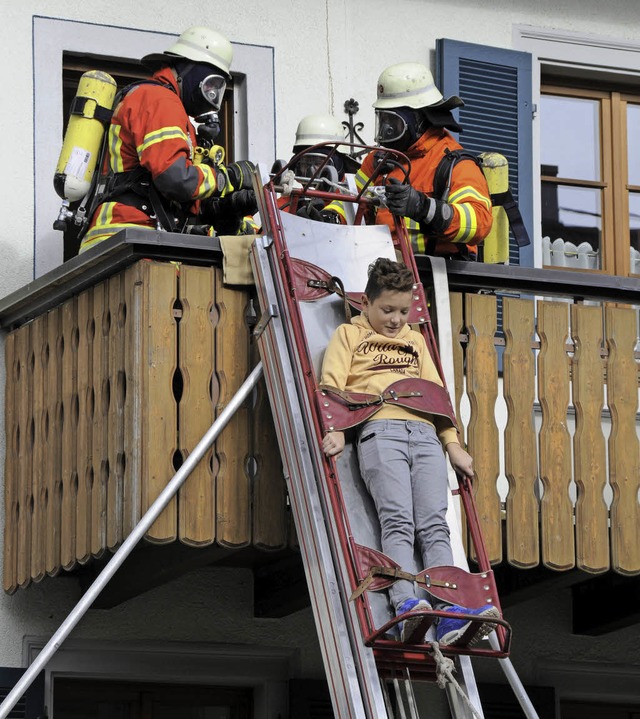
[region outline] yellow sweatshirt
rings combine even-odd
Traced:
[[[406,324],[394,339],[377,333],[362,314],[351,319],[351,324],[342,324],[337,328],[328,345],[324,356],[321,375],[321,383],[341,390],[378,395],[385,391],[389,386],[400,379],[417,378],[431,381],[443,385],[422,335]],[[402,406],[385,403],[372,419],[391,419],[427,421],[435,426],[443,447],[452,442],[458,442],[456,431],[446,419],[426,413],[416,413]]]

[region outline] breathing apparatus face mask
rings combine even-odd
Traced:
[[[391,110],[376,110],[375,117],[375,143],[381,146],[403,151],[413,145],[426,129],[426,122],[415,110],[408,108],[398,108]]]
[[[335,167],[339,177],[343,171],[343,165],[341,157],[336,153],[325,163],[329,149],[318,148],[317,152],[308,152],[301,156],[296,163],[294,170],[296,177],[311,178],[322,165],[326,167]]]
[[[189,63],[184,66],[176,68],[180,80],[182,101],[188,114],[193,118],[211,111],[220,109],[226,86],[226,79],[216,71],[211,65],[203,63]]]

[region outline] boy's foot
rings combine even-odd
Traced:
[[[440,617],[436,630],[436,640],[443,645],[455,645],[465,633],[472,622],[467,619],[459,619]],[[445,610],[454,613],[459,613],[473,615],[480,617],[495,618],[500,618],[500,612],[494,605],[488,605],[475,609],[465,608],[457,605],[453,605]],[[495,627],[495,623],[491,622],[487,622],[480,624],[476,624],[476,631],[466,645],[470,647],[475,646],[490,633]]]
[[[424,621],[424,615],[417,615],[398,623],[398,627],[400,632],[401,642],[408,642],[412,635],[418,628],[420,624]],[[432,610],[431,605],[425,600],[420,600],[416,598],[410,598],[397,607],[396,612],[396,616],[409,612],[419,610]]]

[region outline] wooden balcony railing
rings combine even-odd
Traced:
[[[63,570],[70,570],[119,546],[235,393],[259,358],[246,319],[252,312],[251,288],[225,286],[221,267],[141,259],[56,304],[6,335],[6,423],[4,588],[8,593]],[[222,432],[212,450],[191,475],[145,536],[148,542],[160,544],[178,541],[197,548],[215,544],[234,549],[251,545],[264,550],[285,548],[291,536],[281,464],[266,391],[262,385],[251,406],[242,406]]]
[[[0,302],[0,324],[6,331],[6,424],[4,586],[6,592],[102,557],[120,544],[258,360],[247,322],[252,310],[252,288],[229,287],[222,282],[221,249],[209,239],[130,231],[86,257],[79,257]],[[454,331],[455,405],[476,469],[476,500],[491,562],[527,568],[540,564],[561,571],[576,567],[587,572],[640,573],[640,466],[638,432],[638,309],[603,302],[638,302],[640,281],[573,273],[450,263],[451,312]],[[264,390],[260,390],[250,405],[240,411],[146,536],[147,543],[273,549],[287,547],[292,535],[275,435]],[[498,297],[487,289],[527,293],[527,298]],[[425,285],[429,284],[427,268],[418,262]],[[575,301],[577,297],[597,300],[596,305]],[[504,338],[496,334],[500,314]]]

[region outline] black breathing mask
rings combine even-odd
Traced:
[[[378,145],[403,152],[413,145],[425,131],[429,124],[425,117],[419,111],[405,107],[390,109],[376,109],[375,141]]]
[[[195,63],[189,62],[177,66],[176,71],[178,75],[182,102],[188,114],[194,118],[214,110],[219,111],[226,87],[226,79],[215,67],[206,63]]]

